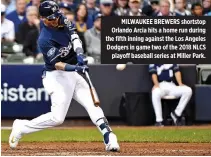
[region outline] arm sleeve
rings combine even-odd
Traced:
[[[71,33],[71,43],[73,44],[73,48],[76,53],[76,51],[77,48],[81,48],[82,50],[82,43],[77,33],[76,32],[72,32],[74,33]]]
[[[174,73],[180,71],[179,68],[178,64],[173,64],[173,69]]]
[[[44,59],[49,63],[54,65],[61,60],[58,58],[62,55],[61,54],[58,49],[58,48],[55,47],[52,43],[45,41],[39,40],[38,45],[39,51],[43,53]]]
[[[157,72],[155,64],[149,64],[149,73],[152,74],[157,74]]]

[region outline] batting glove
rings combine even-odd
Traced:
[[[75,71],[79,72],[84,74],[87,70],[87,73],[89,71],[89,67],[86,65],[82,65],[84,66],[76,66]]]
[[[85,55],[81,54],[77,54],[77,59],[78,65],[83,66],[83,65],[87,65],[87,61],[88,62]]]

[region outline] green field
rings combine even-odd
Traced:
[[[119,141],[130,142],[176,142],[191,143],[195,142],[200,143],[211,143],[211,131],[210,129],[196,128],[197,129],[189,128],[153,128],[129,128],[120,128],[116,127],[118,128],[113,128],[114,133],[115,132],[118,137]],[[101,135],[96,128],[88,128],[83,128],[61,129],[50,129],[23,136],[25,137],[20,141],[31,142],[43,141],[48,142],[50,141],[55,142],[68,142],[85,141],[83,142],[90,141],[102,141],[102,137]],[[1,130],[1,141],[4,142],[8,142],[9,135],[11,131],[9,130]]]

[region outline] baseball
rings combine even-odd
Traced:
[[[117,64],[116,67],[117,70],[121,71],[125,69],[126,68],[126,64]]]

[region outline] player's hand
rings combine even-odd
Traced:
[[[87,71],[88,72],[89,71],[89,67],[86,65],[82,65],[84,66],[76,66],[76,67],[75,71],[83,73],[83,74]]]
[[[87,65],[88,60],[86,59],[85,55],[81,54],[77,54],[77,57],[78,65],[83,66],[83,65]]]
[[[152,89],[152,92],[155,88],[159,88],[159,85],[154,85]]]

